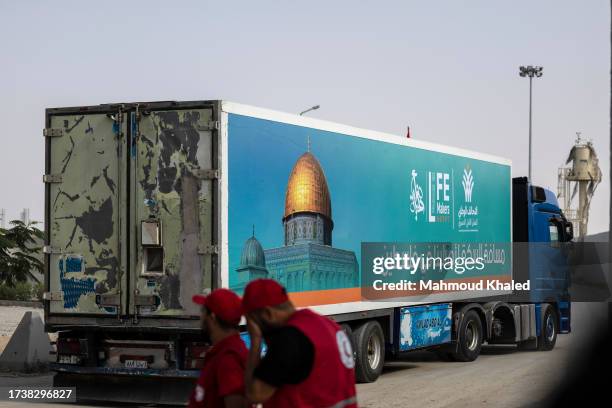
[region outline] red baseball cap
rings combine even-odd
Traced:
[[[193,302],[197,304],[202,305],[217,316],[222,320],[230,324],[239,324],[242,315],[241,308],[241,301],[240,297],[230,290],[222,288],[211,291],[210,295],[197,294],[192,297]]]
[[[276,281],[271,279],[257,279],[250,282],[245,289],[242,301],[242,309],[245,314],[264,307],[275,306],[289,301],[287,294],[286,289]]]

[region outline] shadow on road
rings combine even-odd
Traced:
[[[383,368],[382,374],[392,373],[395,372],[419,368],[419,366],[415,364],[411,364],[399,361],[393,361],[395,362],[390,362],[385,364]]]
[[[404,362],[439,362],[443,361],[446,362],[449,360],[442,357],[434,351],[411,351],[413,352],[408,352],[391,361],[395,363]],[[480,355],[505,355],[523,351],[518,349],[515,345],[483,345],[481,351]]]
[[[480,355],[502,355],[515,353],[519,352],[523,352],[523,350],[519,350],[515,345],[483,345],[481,351]]]

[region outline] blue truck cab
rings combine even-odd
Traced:
[[[513,221],[514,261],[514,276],[520,280],[529,279],[531,288],[527,300],[534,303],[538,311],[543,303],[554,305],[559,333],[569,333],[571,329],[571,307],[569,291],[570,275],[567,260],[568,244],[573,238],[573,224],[566,219],[553,192],[541,187],[531,185],[525,177],[513,178]],[[542,313],[536,313],[536,331],[539,336],[544,325],[544,330],[552,330],[551,322],[541,322]]]

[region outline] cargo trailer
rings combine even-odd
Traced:
[[[530,254],[514,263],[512,241],[541,242],[561,256],[550,242],[571,240],[571,229],[550,192],[530,185],[526,179],[512,179],[510,160],[466,150],[224,101],[126,103],[47,109],[45,129],[45,326],[49,332],[58,332],[55,385],[78,386],[81,398],[96,398],[101,383],[113,388],[102,397],[120,401],[185,402],[202,363],[207,347],[200,338],[199,308],[191,302],[192,295],[223,286],[241,294],[249,280],[268,277],[283,283],[296,306],[311,308],[337,321],[352,336],[358,381],[375,381],[385,360],[415,349],[433,349],[453,358],[469,362],[478,356],[482,343],[517,343],[525,347],[552,348],[558,332],[569,332],[569,297],[566,284],[549,286],[536,297],[513,303],[511,283],[518,278],[539,285],[554,280],[549,268],[530,268]],[[484,267],[438,275],[433,279],[455,284],[485,283],[485,289],[456,289],[372,293],[372,262],[375,255],[398,253],[398,247],[417,252],[431,247],[483,255]],[[502,286],[486,290],[489,282],[498,282]]]

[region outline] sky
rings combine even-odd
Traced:
[[[602,0],[558,0],[495,2],[489,0],[420,2],[414,1],[379,2],[331,1],[286,2],[272,1],[129,1],[86,2],[57,0],[52,2],[0,0],[0,119],[5,125],[0,135],[0,208],[6,208],[8,219],[17,218],[22,207],[30,208],[32,219],[43,220],[44,144],[42,134],[45,108],[118,102],[168,100],[222,99],[296,113],[318,103],[322,107],[310,116],[404,136],[408,125],[414,138],[511,158],[514,176],[527,175],[529,80],[518,76],[518,65],[543,65],[543,77],[534,81],[533,124],[533,182],[557,190],[557,168],[563,164],[578,131],[593,142],[605,177],[592,200],[589,233],[608,231],[609,195],[610,2]]]

